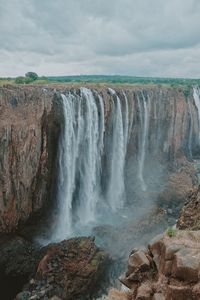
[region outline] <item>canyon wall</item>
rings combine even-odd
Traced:
[[[0,232],[9,232],[15,230],[19,224],[24,222],[32,216],[39,214],[49,206],[50,202],[55,201],[54,192],[56,188],[58,148],[59,136],[62,131],[63,119],[63,103],[61,95],[71,95],[75,98],[81,94],[81,90],[77,87],[71,87],[55,85],[50,87],[32,86],[8,86],[0,89]],[[199,128],[198,111],[193,98],[193,90],[186,98],[183,88],[177,88],[153,86],[114,86],[112,90],[105,86],[91,86],[89,91],[96,102],[97,114],[100,115],[100,98],[103,102],[105,128],[104,137],[105,141],[112,130],[109,126],[113,104],[118,107],[116,111],[121,113],[123,118],[128,112],[128,136],[126,161],[131,157],[136,163],[137,172],[139,177],[144,177],[146,165],[150,162],[154,162],[155,158],[161,162],[174,163],[186,156],[190,160],[199,150]],[[105,165],[110,166],[107,156],[104,154]]]
[[[41,212],[44,205],[48,206],[53,177],[53,170],[55,166],[55,162],[60,125],[59,114],[53,92],[49,91],[47,94],[45,89],[28,87],[12,87],[0,88],[0,232],[10,232],[16,229],[19,224],[25,222],[29,217]]]

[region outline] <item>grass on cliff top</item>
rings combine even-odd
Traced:
[[[186,87],[190,87],[194,85],[200,85],[200,79],[194,79],[174,78],[140,77],[127,76],[115,75],[82,75],[78,76],[60,76],[38,77],[38,79],[30,83],[34,85],[41,84],[57,84],[55,83],[64,84],[89,84],[91,83],[96,85],[109,84],[117,84],[124,85],[122,84],[139,85],[161,85],[175,87],[179,87],[183,86]],[[0,78],[0,87],[8,84],[15,84],[15,78]]]

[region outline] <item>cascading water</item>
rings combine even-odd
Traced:
[[[190,159],[192,159],[192,140],[193,124],[193,115],[192,113],[190,99],[188,102],[189,111],[190,119],[189,130],[188,145]]]
[[[58,199],[62,199],[62,201],[59,201],[59,217],[58,222],[56,228],[54,232],[56,239],[60,239],[68,233],[70,234],[72,229],[72,207],[73,195],[75,188],[76,161],[78,156],[79,138],[80,134],[78,129],[79,129],[81,121],[80,114],[80,107],[78,104],[78,118],[76,122],[78,126],[75,126],[75,106],[77,99],[73,95],[69,94],[67,96],[63,95],[62,96],[65,122],[62,137],[60,141],[59,154],[59,172]],[[77,130],[74,128],[77,127]]]
[[[195,103],[198,113],[199,129],[199,143],[200,141],[200,91],[199,87],[194,87],[193,90],[193,96]]]
[[[113,97],[113,102],[112,125],[112,140],[111,147],[112,145],[111,154],[111,169],[108,189],[107,198],[111,208],[114,211],[123,207],[124,202],[125,198],[124,191],[124,171],[126,151],[127,146],[128,132],[128,105],[126,97],[125,100],[125,117],[123,122],[121,106],[121,102],[115,91],[112,89],[108,89]]]
[[[101,154],[103,150],[104,118],[102,98],[99,97],[100,108],[100,114],[98,114],[98,109],[96,101],[91,91],[85,88],[80,89],[81,96],[70,94],[62,95],[65,122],[63,135],[61,139],[59,159],[59,168],[60,172],[59,177],[58,194],[59,204],[58,221],[54,235],[57,240],[71,234],[73,227],[73,219],[80,224],[85,224],[95,219],[95,212],[100,193],[99,188],[99,184],[101,168]],[[75,196],[82,200],[74,203]],[[79,184],[77,190],[77,179]]]
[[[138,159],[138,177],[143,191],[146,191],[147,187],[144,178],[143,171],[144,173],[144,168],[146,152],[147,145],[148,141],[149,121],[149,98],[146,99],[143,92],[141,92],[141,98],[137,97],[138,106],[139,110],[140,126],[141,127],[140,132],[139,144]]]
[[[76,227],[83,227],[90,222],[95,222],[98,217],[96,210],[107,205],[113,212],[123,207],[125,199],[124,192],[124,170],[129,127],[128,124],[128,101],[124,93],[124,112],[122,113],[121,101],[114,90],[108,89],[111,96],[112,108],[110,114],[112,133],[109,139],[109,149],[111,149],[111,164],[106,194],[101,185],[101,179],[103,175],[102,164],[102,158],[105,154],[104,152],[105,143],[104,139],[105,125],[105,111],[103,97],[95,91],[85,88],[81,88],[80,93],[71,91],[62,96],[65,122],[62,137],[60,141],[59,158],[58,203],[59,201],[58,214],[58,221],[53,236],[52,240],[58,240],[71,235]]]
[[[82,98],[86,99],[85,100],[85,115],[83,128],[84,128],[83,134],[81,142],[81,149],[79,162],[78,169],[80,173],[80,179],[79,198],[81,201],[79,202],[77,214],[80,223],[85,224],[90,221],[94,221],[95,217],[96,204],[97,204],[99,196],[99,191],[100,169],[101,171],[100,162],[100,158],[102,150],[103,145],[99,145],[99,138],[101,138],[103,133],[99,129],[99,121],[98,110],[96,102],[94,96],[90,90],[85,88],[81,88]],[[101,118],[100,123],[105,122]],[[101,124],[101,130],[103,127]]]
[[[174,98],[159,102],[157,97],[155,104],[153,100],[154,94],[142,91],[138,91],[134,93],[121,91],[117,92],[109,87],[106,95],[98,91],[85,88],[67,91],[62,96],[64,116],[64,127],[60,141],[59,152],[58,204],[57,215],[57,224],[54,229],[52,240],[58,240],[74,234],[86,232],[88,228],[93,228],[105,222],[106,217],[113,222],[117,222],[119,218],[127,217],[129,213],[126,204],[130,201],[129,197],[135,193],[140,196],[141,191],[146,191],[154,182],[150,180],[145,181],[145,172],[149,171],[149,165],[152,165],[154,154],[162,155],[166,158],[174,159],[174,152],[179,148],[174,147],[177,138],[185,138],[182,127],[175,127],[177,115],[176,110],[177,104]],[[180,142],[180,145],[188,145],[186,152],[192,154],[192,142],[196,143],[196,123],[194,112],[194,102],[188,102],[186,118],[182,126],[188,129],[187,141]],[[200,122],[200,92],[198,88],[194,88],[194,98]],[[126,164],[127,149],[129,145],[129,156]],[[166,119],[165,110],[168,106],[167,115]],[[125,176],[127,180],[125,192]],[[157,168],[153,171],[157,175]],[[137,174],[138,181],[134,181]],[[159,93],[158,97],[163,96]]]

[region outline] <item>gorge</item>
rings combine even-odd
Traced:
[[[199,160],[200,140],[200,89],[192,86],[187,94],[184,87],[174,87],[162,85],[83,85],[52,85],[46,86],[7,86],[0,89],[0,231],[1,235],[21,235],[44,246],[50,243],[60,241],[74,236],[95,235],[98,244],[107,250],[113,256],[126,257],[136,243],[144,243],[157,232],[162,232],[166,225],[174,225],[178,210],[183,204],[189,192],[197,182],[193,159]],[[141,221],[147,219],[150,225],[145,225],[146,238],[141,237],[142,231],[136,240],[135,235],[141,225]],[[161,208],[161,215],[157,224],[153,225],[154,211]],[[183,191],[182,185],[186,182],[185,194],[177,195],[177,190]],[[166,201],[165,192],[170,202]],[[38,227],[35,233],[34,227]]]

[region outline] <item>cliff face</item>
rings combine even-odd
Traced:
[[[24,222],[31,216],[42,211],[51,202],[53,195],[52,191],[56,185],[56,163],[59,135],[61,131],[63,119],[62,104],[60,94],[71,91],[74,96],[80,93],[80,89],[56,86],[56,89],[37,86],[29,86],[13,87],[9,86],[0,89],[0,232],[9,232],[16,229],[19,223]],[[128,104],[128,127],[129,137],[127,158],[132,157],[136,161],[143,159],[142,167],[145,173],[145,166],[149,160],[153,162],[155,157],[162,161],[173,162],[185,156],[190,157],[198,149],[199,135],[198,113],[192,95],[186,99],[182,90],[163,87],[156,87],[114,86],[115,95],[106,87],[92,87],[92,93],[97,100],[98,96],[103,97],[106,135],[110,135],[109,120],[113,103],[120,99],[121,111],[124,116],[127,102]]]
[[[0,89],[0,185],[0,232],[9,232],[15,229],[19,223],[26,221],[29,217],[35,213],[40,212],[46,201],[49,201],[49,193],[51,186],[52,176],[49,175],[53,173],[57,145],[57,139],[59,131],[59,127],[57,118],[55,101],[52,92],[48,92],[48,96],[44,89],[40,89],[28,87],[20,88],[9,87]]]

